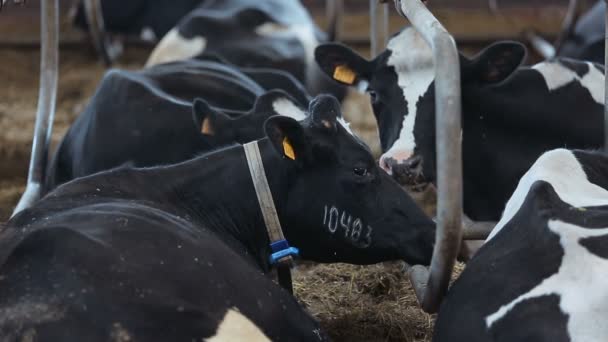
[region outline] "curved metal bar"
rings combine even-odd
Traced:
[[[100,1],[98,0],[84,0],[84,11],[88,26],[89,32],[93,41],[93,43],[98,54],[106,65],[106,66],[110,66],[122,50],[121,46],[117,45],[111,43],[106,33]]]
[[[604,114],[604,151],[608,151],[608,78],[605,70],[604,74],[605,78],[605,93]],[[606,4],[605,15],[605,57],[605,61],[604,68],[608,67],[608,0],[605,0]]]
[[[371,58],[376,57],[386,45],[388,40],[388,23],[389,19],[388,4],[386,1],[380,0],[370,0],[370,5],[369,9],[370,13],[370,52]]]
[[[371,58],[375,58],[378,54],[378,43],[377,36],[378,38],[377,29],[378,23],[377,13],[377,9],[378,5],[377,0],[369,0],[370,22],[370,54]]]
[[[396,7],[413,25],[432,49],[435,66],[436,126],[438,203],[437,208],[437,233],[430,270],[417,266],[413,267],[410,277],[422,307],[427,312],[436,312],[447,290],[455,261],[459,251],[462,238],[462,169],[461,146],[461,90],[459,56],[454,39],[420,0],[395,0]]]
[[[574,28],[578,5],[578,0],[569,0],[568,7],[566,14],[562,23],[562,27],[560,32],[557,37],[553,45],[555,50],[555,55],[559,54],[565,40],[569,37],[571,33]]]
[[[479,221],[477,222],[468,220],[468,222],[463,222],[463,240],[484,240],[488,237],[495,226],[497,222],[487,221]]]
[[[548,41],[540,36],[536,32],[529,30],[525,31],[524,35],[528,40],[534,49],[545,59],[550,59],[557,55],[562,46],[564,41],[571,33],[574,27],[578,4],[578,0],[569,0],[567,11],[562,23],[561,29],[554,43],[552,44]],[[498,16],[502,16],[511,26],[515,26],[512,19],[506,16],[502,13],[498,4],[498,0],[488,0],[488,7],[492,13]]]
[[[389,33],[390,35],[389,26],[389,21],[390,17],[389,12],[389,7],[387,2],[385,2],[381,5],[382,9],[382,45],[381,45],[383,49],[388,43]]]
[[[326,15],[327,29],[329,41],[336,41],[340,39],[342,31],[343,17],[344,9],[343,0],[326,0]]]
[[[59,28],[59,0],[46,0],[41,2],[41,52],[40,75],[40,86],[31,156],[26,189],[13,212],[12,216],[29,207],[40,198],[41,187],[44,180],[53,120],[55,111],[58,75],[58,64],[59,54],[58,50]]]
[[[545,59],[549,59],[555,56],[557,52],[554,46],[548,41],[537,34],[533,31],[526,31],[524,34],[526,38],[530,43],[534,49],[539,54]]]

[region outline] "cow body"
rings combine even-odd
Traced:
[[[262,137],[262,125],[265,119],[275,114],[298,115],[303,111],[298,107],[306,105],[308,96],[297,81],[280,71],[259,69],[253,70],[241,70],[212,60],[200,61],[195,60],[170,63],[136,72],[116,70],[108,71],[87,107],[70,128],[60,145],[47,172],[46,191],[75,178],[127,164],[138,167],[146,167],[180,162],[212,149],[234,143],[243,143]],[[299,101],[281,91],[267,91],[274,82],[295,96]],[[205,98],[201,101],[193,107],[192,101],[198,98]]]
[[[563,44],[557,52],[558,56],[591,61],[597,63],[604,64],[605,17],[605,13],[606,9],[604,1],[597,1],[595,5],[579,18],[572,32],[564,38]]]
[[[176,165],[143,169],[121,168],[78,179],[61,186],[30,208],[16,215],[0,233],[0,311],[6,319],[0,320],[0,337],[22,339],[34,333],[37,339],[105,341],[119,335],[124,339],[153,341],[205,339],[225,333],[250,332],[245,337],[265,336],[273,340],[320,340],[324,338],[316,323],[293,298],[262,275],[269,271],[269,239],[242,147],[234,146]],[[402,259],[412,263],[430,263],[435,226],[415,205],[392,179],[377,167],[368,148],[338,124],[339,106],[334,98],[322,97],[312,102],[308,118],[301,124],[290,118],[275,115],[266,122],[267,137],[258,143],[269,186],[286,239],[300,250],[301,257],[321,262],[375,263],[383,260]]]
[[[608,333],[604,320],[608,312],[607,292],[608,252],[606,243],[608,236],[608,156],[595,152],[553,150],[542,155],[524,176],[507,204],[504,215],[486,243],[468,263],[466,268],[451,288],[440,310],[435,329],[434,341],[604,341]]]
[[[129,35],[136,35],[140,36],[146,40],[155,40],[164,35],[185,15],[205,0],[131,0],[127,2],[116,0],[102,0],[100,2],[102,15],[105,27],[108,32]],[[88,29],[85,14],[83,0],[78,5],[74,19],[74,24],[83,29]]]
[[[314,49],[321,42],[326,40],[325,36],[318,28],[299,0],[226,0],[204,2],[186,16],[170,31],[166,34],[153,51],[147,63],[147,66],[199,56],[203,52],[217,55],[236,65],[243,67],[268,67],[285,70],[305,84],[309,92],[314,95],[324,92],[329,92],[339,97],[344,96],[344,88],[338,86],[323,74],[314,62]]]
[[[604,87],[603,68],[597,64],[566,59],[543,62],[532,67],[519,67],[525,56],[525,47],[513,42],[495,43],[471,59],[461,56],[462,99],[464,202],[465,213],[475,220],[497,220],[508,198],[525,172],[544,151],[560,147],[581,148],[596,148],[601,146],[603,137],[603,99]],[[378,123],[383,150],[380,165],[402,182],[409,185],[435,180],[435,124],[434,71],[430,49],[413,28],[407,28],[391,39],[387,50],[372,61],[365,60],[346,47],[333,44],[322,46],[317,50],[317,60],[330,76],[338,65],[347,66],[356,77],[352,79],[351,85],[366,81],[372,100],[372,104]]]

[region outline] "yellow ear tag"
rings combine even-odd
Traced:
[[[208,118],[205,118],[203,121],[202,126],[201,133],[208,135],[213,135],[214,133],[211,125]]]
[[[289,158],[293,160],[295,160],[295,154],[292,146],[287,137],[284,137],[282,145],[283,143],[284,154]]]
[[[338,81],[351,85],[353,84],[356,78],[356,75],[354,71],[347,66],[345,65],[338,65],[335,69],[333,74],[333,78]]]

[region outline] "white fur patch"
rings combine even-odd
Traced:
[[[274,111],[280,115],[289,117],[294,119],[298,121],[302,121],[307,117],[305,112],[299,107],[291,101],[285,98],[277,98],[272,104]]]
[[[271,341],[262,331],[262,330],[246,317],[235,309],[229,309],[224,317],[217,330],[215,335],[204,340],[210,342],[246,341],[251,341],[260,342]]]
[[[589,71],[583,77],[579,77],[575,72],[557,61],[552,61],[548,62],[542,62],[531,67],[542,74],[547,86],[550,91],[560,88],[572,82],[578,81],[582,86],[588,90],[594,101],[600,104],[604,104],[604,77],[603,73],[596,69],[592,63],[588,62]]]
[[[314,57],[314,50],[319,43],[315,35],[314,28],[312,25],[292,25],[288,26],[272,22],[267,22],[255,28],[255,32],[259,35],[274,38],[294,38],[299,40],[303,47],[305,52],[306,70],[306,85],[310,84],[315,81],[314,76],[315,78],[314,68],[316,64]]]
[[[514,216],[520,209],[533,183],[540,180],[550,183],[562,201],[574,207],[608,205],[608,191],[588,181],[587,177],[582,167],[579,162],[571,151],[564,149],[557,149],[543,153],[520,180],[515,191],[506,204],[504,212],[500,220],[486,240],[486,242],[493,238]]]
[[[291,101],[285,98],[279,98],[274,101],[272,105],[274,111],[280,115],[287,116],[299,121],[306,119],[307,115],[303,110]],[[344,128],[349,134],[354,135],[350,127],[350,123],[346,122],[343,117],[337,118],[337,122],[344,127]]]
[[[176,28],[174,28],[165,35],[152,52],[146,64],[146,67],[163,63],[187,59],[200,54],[206,49],[207,41],[204,37],[198,36],[188,39],[181,36]]]
[[[408,158],[413,154],[416,143],[414,137],[414,128],[419,100],[426,92],[434,79],[435,73],[433,62],[432,50],[419,34],[412,28],[406,28],[388,42],[387,49],[392,52],[386,64],[395,68],[398,79],[398,85],[402,89],[404,97],[407,103],[408,114],[404,116],[402,126],[399,137],[389,149],[384,154],[382,158],[392,158],[399,161],[402,161]]]
[[[337,121],[340,125],[344,126],[343,127],[349,134],[354,135],[355,135],[353,131],[352,131],[350,127],[350,123],[346,121],[343,117],[339,117],[338,119],[337,117]]]
[[[561,244],[564,250],[562,262],[557,273],[545,279],[536,287],[507,304],[502,306],[498,311],[486,317],[486,324],[489,329],[497,321],[501,319],[519,303],[527,299],[535,298],[547,295],[558,295],[560,308],[568,317],[567,327],[570,340],[574,342],[605,341],[608,334],[608,325],[604,323],[608,314],[608,261],[590,252],[578,242],[584,238],[608,235],[608,228],[596,229],[588,229],[560,221],[554,220],[548,222],[549,229],[559,235]]]

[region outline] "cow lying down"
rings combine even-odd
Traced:
[[[478,252],[452,287],[440,310],[435,328],[434,341],[607,341],[608,334],[608,229],[608,156],[603,153],[559,149],[544,153],[533,165],[520,181],[514,193],[508,201],[504,214],[487,242]]]
[[[140,341],[245,340],[266,337],[276,341],[325,340],[318,325],[294,298],[264,275],[270,270],[271,247],[243,147],[238,144],[176,165],[140,169],[120,168],[77,179],[59,187],[30,208],[15,216],[0,234],[0,340],[95,341],[122,340]],[[290,117],[274,116],[265,122],[266,137],[257,143],[278,216],[289,244],[299,248],[301,257],[319,262],[345,262],[363,264],[398,259],[411,263],[429,264],[434,238],[434,223],[421,212],[395,181],[378,167],[367,147],[338,123],[339,105],[335,98],[321,95],[311,102],[307,119],[300,123]]]
[[[139,71],[111,70],[105,75],[88,105],[67,132],[56,152],[47,172],[45,188],[47,192],[59,185],[75,178],[127,164],[139,167],[150,166],[180,162],[212,149],[234,143],[243,143],[263,137],[263,123],[269,116],[278,114],[302,116],[304,110],[300,107],[308,104],[308,96],[298,81],[282,71],[266,69],[239,69],[212,59],[202,61],[194,60],[165,64]],[[272,90],[275,85],[288,92]]]

